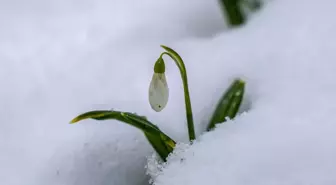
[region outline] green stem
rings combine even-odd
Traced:
[[[183,61],[181,57],[172,49],[166,46],[160,45],[168,52],[164,52],[159,56],[161,57],[165,54],[172,58],[175,62],[175,63],[178,67],[179,68],[183,84],[184,90],[185,102],[186,114],[189,137],[189,140],[192,141],[196,139],[194,127],[192,110],[189,92],[188,86],[188,82],[186,69]]]

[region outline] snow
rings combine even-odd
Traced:
[[[175,49],[185,61],[187,69],[196,130],[199,140],[191,146],[182,145],[158,174],[152,160],[149,164],[156,185],[175,184],[208,184],[261,185],[265,184],[304,185],[310,184],[327,185],[336,183],[336,170],[334,157],[336,153],[334,114],[336,109],[335,94],[335,38],[336,24],[333,20],[335,2],[328,0],[314,1],[270,0],[261,11],[253,15],[247,25],[235,30],[226,30],[221,13],[215,0],[209,1],[194,0],[186,1],[172,0],[168,1],[102,0],[66,0],[0,1],[0,99],[0,184],[13,185],[67,185],[148,184],[149,178],[146,174],[146,158],[154,153],[140,131],[115,121],[86,121],[71,126],[67,123],[77,114],[94,109],[113,109],[135,112],[148,118],[175,140],[184,143],[188,140],[183,101],[183,91],[179,72],[170,59],[166,58],[166,73],[169,89],[169,101],[165,109],[159,113],[152,110],[148,101],[148,89],[153,71],[153,65],[162,50],[158,45],[163,44]],[[246,113],[208,133],[203,133],[209,118],[219,98],[235,77],[242,77],[246,82],[246,96],[242,109]]]
[[[230,33],[224,33],[202,47],[204,58],[197,56],[190,56],[189,60],[194,61],[193,71],[212,71],[194,78],[194,88],[199,81],[199,88],[208,89],[192,99],[205,99],[211,96],[215,99],[219,99],[219,93],[223,93],[224,82],[220,83],[218,79],[228,79],[234,76],[244,76],[247,83],[246,91],[249,107],[245,108],[246,112],[234,120],[219,126],[215,131],[202,135],[191,147],[182,145],[163,167],[155,168],[153,159],[149,159],[149,172],[154,178],[156,185],[190,185],[200,184],[269,185],[331,185],[336,183],[335,154],[336,156],[335,133],[336,127],[334,115],[336,108],[334,98],[336,91],[334,77],[336,66],[334,61],[336,56],[334,51],[336,47],[334,34],[336,26],[330,15],[332,11],[332,1],[325,1],[320,4],[308,1],[304,3],[299,1],[275,1],[268,4],[261,13],[252,20],[243,28]],[[211,55],[211,61],[205,66],[200,62]],[[200,78],[209,80],[200,84]],[[295,15],[289,12],[297,12]],[[208,82],[210,79],[216,82]]]

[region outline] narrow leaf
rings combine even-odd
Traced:
[[[246,18],[245,15],[242,10],[240,5],[240,1],[238,0],[219,0],[223,13],[225,16],[229,25],[229,26],[233,27],[241,25],[245,23],[246,22]]]
[[[234,93],[230,99],[230,105],[228,110],[227,111],[227,117],[230,117],[228,118],[233,119],[236,115],[237,114],[240,107],[241,103],[242,102],[245,88],[245,86],[244,82],[240,81],[241,82],[238,82],[236,89],[234,92]]]
[[[131,125],[143,131],[150,132],[158,132],[159,130],[153,126],[153,124],[148,121],[143,117],[133,114],[134,113],[116,111],[104,110],[96,110],[94,111],[87,112],[85,113],[80,115],[73,119],[70,123],[71,124],[78,122],[85,119],[105,120],[112,119],[117,120]]]
[[[169,155],[173,150],[173,148],[170,148],[168,144],[167,145],[166,140],[164,140],[159,136],[157,135],[144,132],[145,135],[147,139],[152,146],[158,154],[162,159],[162,160],[166,162],[166,160]],[[174,146],[175,146],[175,142],[173,141],[174,142]]]
[[[70,124],[73,124],[85,119],[92,119],[101,120],[110,119],[114,118],[114,119],[121,113],[116,111],[115,111],[97,110],[96,111],[92,111],[84,113],[78,116],[71,120]]]
[[[208,126],[207,131],[209,131],[214,128],[216,124],[225,122],[227,117],[231,119],[233,119],[236,115],[240,107],[243,98],[245,85],[245,82],[239,79],[236,79],[224,94],[220,100],[216,108]]]
[[[174,150],[176,143],[175,141],[168,136],[162,132],[158,135],[156,135],[146,132],[144,132],[145,135],[147,139],[152,146],[163,160],[164,161],[166,162],[166,160],[169,154]],[[156,125],[153,126],[159,129]]]
[[[155,125],[149,121],[143,116],[140,116],[132,113],[126,112],[115,111],[105,110],[95,110],[97,111],[92,111],[84,113],[80,115],[73,119],[70,123],[72,124],[80,121],[85,119],[106,120],[112,119],[120,121],[126,123],[135,127],[143,131],[146,137],[152,146],[160,156],[165,161],[167,156],[172,152],[175,146],[176,142],[164,133]]]
[[[147,133],[149,134],[153,134],[157,135],[167,148],[169,152],[172,152],[175,146],[176,142],[167,135],[161,131],[158,127],[147,120],[146,118],[138,116],[134,114],[129,113],[125,113],[129,119],[130,119],[136,122],[141,122],[150,126],[158,130],[156,131],[158,132],[149,132],[144,130],[145,134]]]
[[[173,140],[168,136],[163,133],[160,133],[160,137],[163,142],[164,142],[165,146],[169,152],[169,153],[173,151],[175,147],[176,144],[174,140]]]

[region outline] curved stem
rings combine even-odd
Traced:
[[[190,98],[188,86],[188,82],[186,69],[183,61],[181,57],[172,49],[166,46],[160,45],[168,52],[164,52],[159,56],[161,57],[166,54],[167,55],[173,59],[178,67],[179,68],[182,80],[184,89],[185,103],[186,112],[187,124],[188,128],[189,138],[190,141],[195,140],[196,136],[195,137],[195,132],[194,127],[192,110]]]

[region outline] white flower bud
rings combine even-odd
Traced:
[[[169,95],[169,91],[166,79],[165,73],[154,73],[149,88],[149,101],[152,108],[154,110],[157,112],[159,112],[164,109],[168,101]]]

